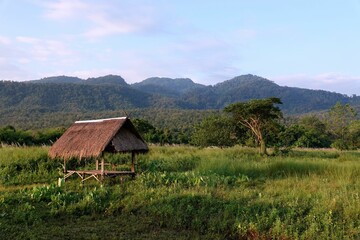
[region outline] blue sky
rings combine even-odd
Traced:
[[[350,95],[355,94],[360,95],[360,0],[296,0],[290,1],[268,0],[180,0],[11,0],[0,0],[0,79],[20,81],[58,75],[77,76],[83,78],[115,74],[121,75],[128,83],[138,82],[152,76],[169,77],[188,77],[196,82],[204,84],[215,84],[239,75],[250,73],[270,79],[280,85],[334,91]]]

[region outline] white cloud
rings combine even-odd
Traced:
[[[96,38],[114,34],[121,34],[135,32],[140,29],[140,24],[134,22],[126,21],[114,20],[102,14],[94,14],[88,17],[91,19],[94,24],[90,30],[86,31],[84,35],[91,38]]]
[[[157,20],[160,14],[154,12],[154,9],[143,1],[133,1],[129,2],[121,1],[94,1],[72,0],[58,0],[56,1],[48,1],[41,5],[45,8],[44,16],[52,20],[63,21],[69,20],[74,21],[81,22],[83,26],[82,32],[79,34],[92,39],[94,39],[110,35],[131,33],[138,32],[145,32],[151,29],[155,29],[157,24],[164,24]]]
[[[48,18],[56,20],[61,20],[75,17],[77,14],[81,14],[82,11],[85,11],[89,9],[89,5],[85,3],[80,0],[60,0],[56,1],[48,1],[43,4],[46,8],[45,16]]]
[[[20,36],[16,37],[16,41],[21,44],[23,44],[22,48],[24,53],[30,57],[28,58],[34,59],[40,61],[47,61],[54,58],[61,57],[59,58],[69,57],[75,54],[73,51],[67,48],[66,44],[60,41],[52,40],[46,40],[37,38]]]
[[[11,42],[10,38],[4,36],[0,36],[0,45],[7,45],[11,44]]]
[[[25,36],[19,36],[14,38],[6,38],[6,45],[0,43],[1,60],[0,63],[0,79],[19,80],[25,80],[43,77],[43,73],[48,69],[57,69],[62,70],[73,67],[79,60],[82,57],[80,53],[69,48],[66,42],[49,39],[43,39]]]
[[[206,84],[212,84],[229,79],[239,74],[239,68],[234,64],[236,56],[231,46],[227,43],[218,39],[210,37],[206,35],[191,37],[184,37],[170,44],[164,45],[154,45],[152,49],[140,49],[117,52],[113,52],[114,59],[119,59],[117,68],[128,82],[137,82],[149,77],[157,76],[164,77],[188,77],[196,82]]]
[[[185,72],[195,80],[204,84],[214,84],[231,78],[239,74],[240,70],[236,63],[235,63],[238,58],[238,54],[232,43],[210,36],[206,32],[195,38],[193,36],[175,45],[172,55],[178,55],[177,59],[175,59],[175,67],[177,67],[179,72]]]
[[[320,74],[311,75],[305,74],[299,74],[293,75],[272,77],[271,80],[273,80],[280,85],[284,85],[292,87],[297,87],[323,90],[341,93],[349,95],[355,94],[360,95],[360,76],[353,76],[344,74],[336,73],[322,73]]]
[[[20,80],[29,79],[30,75],[30,73],[26,71],[26,70],[15,64],[12,64],[8,59],[4,58],[0,58],[0,71],[1,75],[0,76],[0,80]]]

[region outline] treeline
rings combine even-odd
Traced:
[[[267,145],[276,149],[297,147],[308,148],[336,148],[341,150],[356,149],[360,149],[360,120],[357,119],[357,113],[350,105],[338,103],[327,112],[321,115],[306,115],[301,117],[283,118],[276,121],[267,122],[262,130],[262,133]],[[251,131],[247,128],[239,124],[237,120],[230,115],[225,113],[213,114],[205,118],[198,124],[180,130],[175,128],[156,128],[148,121],[141,119],[135,119],[134,124],[147,142],[161,144],[191,144],[196,146],[205,147],[211,146],[226,147],[232,146],[237,144],[245,146],[254,147],[258,146],[259,144]]]
[[[66,128],[55,128],[35,131],[27,130],[16,129],[12,126],[7,126],[0,129],[0,143],[5,144],[9,144],[24,145],[28,146],[35,145],[50,145],[56,141],[64,132]]]
[[[0,127],[9,125],[14,126],[17,130],[18,128],[25,129],[38,129],[62,127],[67,128],[76,121],[80,120],[99,119],[119,117],[128,115],[132,119],[138,118],[139,119],[143,119],[149,121],[152,125],[162,129],[169,128],[167,129],[179,128],[177,129],[191,128],[207,117],[220,112],[222,110],[194,110],[172,109],[143,109],[137,108],[135,109],[129,109],[109,111],[86,112],[63,112],[43,113],[39,110],[35,111],[26,110],[22,111],[13,110],[8,112],[0,112]]]
[[[168,114],[174,117],[165,116],[163,111],[158,112],[151,122],[148,120],[151,114],[145,118],[140,118],[136,111],[134,116],[138,118],[132,118],[133,123],[146,142],[160,145],[169,144],[190,144],[195,146],[206,147],[211,146],[226,147],[236,145],[255,147],[260,144],[249,129],[241,125],[237,119],[227,113],[218,111],[205,111],[200,114],[194,114],[194,112],[177,110],[173,112],[169,111]],[[350,105],[338,103],[326,112],[321,115],[306,115],[299,117],[293,117],[281,118],[274,121],[267,122],[262,130],[263,137],[267,146],[277,149],[288,149],[293,147],[314,148],[336,148],[341,150],[354,149],[360,149],[360,121],[357,117],[357,112]],[[50,145],[58,139],[66,129],[64,127],[58,128],[51,128],[37,131],[16,129],[12,126],[0,128],[0,142],[7,144],[30,145]],[[169,124],[176,121],[176,119],[180,124]],[[169,122],[161,122],[165,119],[169,120]]]
[[[149,121],[142,119],[133,119],[132,121],[134,125],[145,141],[149,143],[160,144],[160,145],[169,144],[189,144],[191,138],[192,132],[192,128],[181,128],[183,129],[175,128],[157,128],[152,125]]]
[[[315,115],[307,115],[299,118],[283,119],[276,121],[266,122],[262,131],[265,140],[268,146],[274,147],[276,149],[284,148],[288,149],[293,147],[314,148],[334,148],[342,150],[360,149],[360,120],[356,120],[357,113],[350,105],[338,103],[320,117]],[[223,147],[238,144],[246,146],[258,146],[259,144],[254,137],[251,131],[245,127],[239,124],[239,120],[227,114],[221,114],[212,116],[205,119],[198,125],[195,128],[191,138],[190,143],[199,146],[216,146]]]

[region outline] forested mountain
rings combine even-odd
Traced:
[[[176,97],[180,96],[183,94],[192,90],[206,88],[206,86],[201,84],[194,83],[191,79],[187,78],[176,78],[174,79],[170,78],[166,78],[152,77],[145,80],[141,82],[132,84],[132,87],[139,90],[149,93],[153,94],[157,94]]]
[[[160,96],[156,96],[136,90],[126,86],[110,85],[112,86],[104,85],[44,83],[38,84],[23,82],[0,82],[0,110],[11,109],[11,110],[34,109],[44,112],[51,112],[90,111],[95,111],[112,110],[134,108],[163,107],[165,108],[176,107],[173,99]]]
[[[280,86],[267,79],[252,75],[242,75],[212,86],[207,86],[195,83],[189,79],[153,78],[149,78],[139,83],[128,85],[122,77],[114,75],[83,80],[79,78],[63,76],[45,78],[33,81],[23,82],[0,81],[0,125],[15,123],[17,118],[39,119],[54,113],[51,117],[69,115],[72,121],[75,115],[84,116],[90,112],[93,117],[96,112],[117,112],[117,115],[123,115],[123,110],[130,112],[134,109],[150,111],[154,109],[165,112],[169,109],[195,110],[220,109],[231,103],[238,101],[245,101],[256,98],[280,97],[283,103],[281,107],[285,114],[299,114],[316,111],[327,110],[338,102],[343,103],[349,103],[356,106],[360,104],[360,97],[355,96],[351,97],[342,94],[318,90],[313,90]]]
[[[35,80],[27,81],[30,83],[81,83],[85,80],[83,80],[77,77],[63,76],[53,76],[51,77],[46,77],[39,80]]]
[[[121,76],[113,75],[107,75],[105,76],[94,78],[89,78],[85,80],[81,79],[77,77],[61,76],[56,76],[43,78],[39,80],[37,80],[27,81],[30,83],[46,83],[65,84],[63,83],[69,84],[67,83],[76,84],[99,85],[110,85],[129,86]]]
[[[345,95],[321,90],[314,90],[290,87],[286,87],[280,86],[271,81],[264,78],[252,75],[242,75],[215,85],[213,86],[209,86],[205,89],[197,89],[188,92],[182,96],[182,102],[190,104],[186,107],[198,109],[215,108],[217,109],[222,108],[231,103],[239,101],[245,101],[256,98],[260,99],[262,98],[277,97],[281,98],[283,104],[281,107],[285,112],[295,114],[328,109],[337,102],[346,103],[359,103],[360,97],[349,97]]]

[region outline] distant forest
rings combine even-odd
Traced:
[[[126,83],[124,79],[119,76],[110,75],[102,77],[83,80],[72,77],[60,76],[25,82],[0,81],[0,109],[1,117],[0,124],[4,123],[8,112],[18,112],[20,116],[25,113],[82,112],[80,113],[132,109],[187,109],[196,110],[221,109],[234,102],[273,97],[281,98],[284,104],[280,108],[287,114],[299,114],[317,111],[326,110],[337,103],[356,105],[360,104],[360,96],[351,96],[320,90],[314,90],[280,86],[267,79],[252,75],[243,75],[212,86],[207,86],[195,83],[189,79],[152,78],[130,85]]]
[[[315,117],[324,124],[329,110],[337,104],[344,106],[348,104],[356,111],[360,110],[360,96],[350,96],[326,91],[305,89],[280,86],[271,81],[264,78],[252,75],[242,75],[212,86],[207,86],[195,83],[190,79],[150,78],[138,83],[129,85],[121,76],[109,75],[102,77],[84,80],[74,77],[60,76],[25,82],[0,81],[0,133],[0,140],[7,143],[16,142],[20,144],[49,144],[65,129],[77,120],[115,117],[127,115],[136,121],[142,132],[149,142],[164,144],[190,143],[204,145],[194,142],[193,136],[195,132],[210,122],[218,123],[219,129],[227,119],[215,119],[224,115],[222,109],[232,103],[272,97],[279,97],[283,103],[279,106],[283,113],[282,126],[289,126],[289,124],[301,124],[303,118],[309,116]],[[325,144],[308,144],[308,146],[329,147],[335,139],[331,136]],[[18,141],[13,140],[5,141],[2,136],[12,134],[14,138],[14,132],[19,134]],[[243,144],[249,144],[244,137],[236,142]]]

